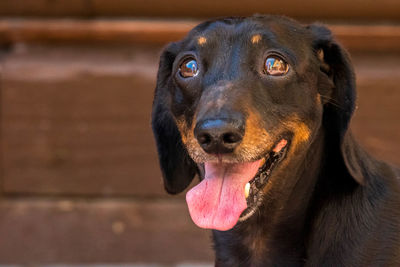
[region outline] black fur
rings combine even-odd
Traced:
[[[256,16],[249,18],[230,18],[206,22],[193,29],[184,40],[170,45],[162,53],[153,107],[152,123],[166,190],[170,193],[178,193],[185,189],[196,174],[202,177],[201,170],[188,153],[188,149],[182,142],[183,133],[179,131],[176,122],[178,118],[185,121],[187,126],[191,126],[196,114],[208,112],[201,104],[202,95],[211,93],[215,85],[230,86],[231,90],[226,104],[232,111],[251,106],[258,110],[266,124],[279,128],[279,121],[290,113],[295,112],[313,131],[307,143],[299,145],[296,151],[289,155],[286,168],[278,169],[271,180],[277,179],[287,181],[268,193],[257,214],[228,231],[213,231],[216,254],[216,266],[400,266],[400,200],[399,171],[371,157],[357,144],[348,128],[355,107],[356,97],[354,72],[348,54],[334,39],[330,31],[322,25],[303,26],[292,20],[283,17],[267,16]],[[292,51],[294,55],[292,77],[285,80],[271,82],[255,75],[259,55],[251,44],[244,44],[245,33],[263,31],[264,36],[269,38],[263,50],[278,46],[279,51]],[[202,68],[202,76],[196,81],[185,83],[176,78],[177,65],[182,53],[195,53]],[[202,49],[196,45],[196,38],[201,35],[207,36],[207,45]],[[321,97],[321,104],[313,102],[317,92]]]
[[[195,164],[190,158],[182,143],[180,134],[174,122],[172,115],[169,110],[171,107],[171,97],[164,88],[170,81],[171,70],[174,59],[174,54],[168,50],[173,50],[176,46],[172,43],[160,58],[160,68],[158,73],[157,82],[152,115],[152,125],[154,134],[156,141],[160,163],[164,180],[164,185],[167,192],[173,194],[181,192],[189,185],[196,173],[196,168]]]

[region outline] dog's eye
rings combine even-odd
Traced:
[[[289,65],[282,59],[276,56],[268,56],[265,62],[264,69],[264,73],[268,75],[277,76],[281,76],[287,73],[289,69]]]
[[[180,65],[179,69],[179,73],[183,78],[194,77],[198,74],[198,65],[196,60],[192,58],[188,58]]]

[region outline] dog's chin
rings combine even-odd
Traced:
[[[188,192],[186,198],[191,216],[193,220],[199,227],[220,230],[228,230],[232,228],[239,222],[243,222],[252,216],[260,206],[264,197],[263,192],[273,172],[285,158],[290,145],[291,138],[287,137],[281,137],[272,147],[269,151],[259,156],[254,160],[246,162],[224,162],[222,158],[219,162],[211,161],[206,161],[200,164],[204,172],[204,176],[201,183]]]

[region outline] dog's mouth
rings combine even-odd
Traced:
[[[244,221],[251,217],[257,210],[263,201],[264,193],[264,189],[268,183],[270,177],[278,165],[284,160],[290,145],[290,138],[282,138],[273,146],[272,150],[256,161],[240,163],[204,162],[204,179],[187,193],[186,198],[190,214],[193,220],[199,227],[220,230],[228,230],[234,227],[238,221]]]
[[[275,146],[273,150],[271,151],[262,159],[260,168],[254,178],[245,185],[245,195],[247,204],[247,208],[244,210],[240,216],[239,221],[244,221],[251,217],[255,213],[257,209],[261,204],[263,200],[263,190],[267,184],[269,180],[271,174],[275,168],[285,157],[289,147],[287,139],[281,139],[279,143]]]

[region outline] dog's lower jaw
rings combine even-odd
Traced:
[[[269,191],[255,214],[245,221],[238,223],[232,230],[224,232],[220,231],[213,231],[213,237],[216,249],[217,266],[236,266],[231,264],[235,262],[246,262],[243,266],[257,266],[258,262],[268,263],[272,266],[304,266],[306,230],[308,209],[319,174],[315,168],[301,168],[304,164],[311,165],[321,164],[323,145],[320,137],[314,139],[316,143],[310,145],[308,152],[296,155],[292,152],[288,154],[285,164],[281,165],[270,178]],[[248,251],[246,255],[238,253],[240,251]],[[229,246],[225,246],[228,241]]]

